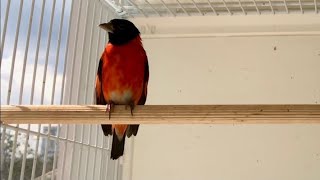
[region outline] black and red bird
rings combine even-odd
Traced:
[[[149,76],[149,69],[147,56],[142,44],[139,31],[132,22],[124,19],[114,19],[109,22],[98,25],[100,27],[108,32],[109,40],[101,56],[96,77],[96,103],[100,105],[107,105],[107,111],[109,111],[109,119],[110,117],[111,110],[114,105],[126,105],[131,107],[131,113],[135,105],[144,105],[147,97],[147,88]],[[140,125],[122,125],[115,124],[111,125],[101,125],[105,136],[113,135],[111,154],[111,159],[118,159],[124,153],[125,136],[130,137],[137,134]]]

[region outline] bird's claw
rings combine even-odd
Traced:
[[[130,104],[125,105],[125,106],[126,111],[129,105],[130,108],[131,116],[133,116],[133,110],[135,106],[133,102],[128,103]]]
[[[111,112],[113,109],[113,103],[108,103],[106,109],[106,114],[108,112],[109,116],[109,120],[111,117]]]
[[[133,110],[135,106],[134,103],[130,103],[131,116],[133,116]]]

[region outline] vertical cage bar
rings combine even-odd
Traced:
[[[0,154],[1,152],[1,157],[4,157],[4,151],[6,144],[4,143],[6,135],[6,125],[3,125],[2,123],[2,130],[1,141],[1,145],[0,149],[1,147],[1,151]],[[0,163],[1,161],[0,166],[1,166],[0,169],[1,171],[0,172],[2,173],[4,169],[3,170],[4,166],[4,158],[0,158]]]
[[[304,12],[302,7],[302,3],[301,0],[299,0],[299,4],[301,13],[303,14]]]
[[[123,167],[121,163],[120,163],[118,159],[117,169],[116,174],[117,172],[117,180],[122,180],[123,178],[122,177]]]
[[[138,10],[138,11],[144,15],[144,17],[148,17],[147,14],[144,13],[143,10],[138,7],[135,3],[130,0],[127,0],[127,2],[131,4],[133,7],[134,5],[134,8]]]
[[[106,145],[109,138],[109,136],[105,137],[107,136],[103,136],[103,142],[101,152],[102,150],[102,155],[100,156],[102,156],[100,164],[100,168],[102,169],[102,171],[100,170],[100,179],[106,179],[102,177],[107,177],[107,174],[108,172],[106,167],[108,166],[109,160],[107,153],[111,152],[110,151],[105,149],[105,145]],[[102,168],[103,168],[104,166],[105,170],[104,172]],[[103,156],[103,154],[106,154],[106,157]],[[102,163],[105,162],[104,164]]]
[[[244,15],[246,15],[247,14],[244,9],[242,5],[241,0],[238,0],[240,8],[241,8]]]
[[[130,13],[128,12],[130,11],[125,11],[126,7],[125,9],[122,4],[123,4],[124,0],[121,0],[120,3],[118,3],[121,9],[120,13],[122,14],[126,14],[131,17],[134,18],[134,16]],[[106,7],[109,8],[109,6]]]
[[[10,8],[10,2],[12,1],[8,1],[7,3],[5,16],[4,18],[3,31],[1,35],[0,52],[0,67],[1,69],[3,53],[5,39],[6,37],[7,26],[9,14]],[[1,143],[1,157],[4,157],[4,149],[6,145],[4,142],[4,141],[6,137],[7,129],[6,125],[1,124],[4,126],[2,126]],[[2,175],[4,164],[4,158],[0,158],[1,173]]]
[[[318,13],[317,0],[314,0],[315,10],[316,15]]]
[[[3,125],[6,126],[6,129],[13,130],[17,129],[20,131],[18,132],[26,133],[27,131],[27,129],[23,128],[8,124]],[[50,138],[53,139],[57,139],[64,142],[66,141],[68,142],[72,142],[76,144],[80,144],[80,142],[78,141],[74,141],[70,139],[68,139],[61,137],[58,138],[56,135],[50,135]],[[100,146],[88,145],[90,144],[83,143],[83,147],[84,146],[93,148],[102,149]],[[36,131],[32,131],[31,129],[30,134],[30,135],[37,136],[38,133]],[[43,138],[47,137],[47,134],[45,133],[41,133],[40,131],[40,137],[45,137]],[[108,150],[108,148],[103,148],[104,150]]]
[[[84,134],[84,125],[81,125],[81,138],[80,142],[81,142],[80,148],[80,152],[78,157],[79,161],[76,172],[78,179],[80,179],[80,169],[82,157],[83,144]],[[86,15],[85,20],[85,26],[83,38],[82,52],[81,59],[80,72],[79,77],[81,77],[82,71],[82,67],[84,56],[84,51],[85,39],[87,27],[88,18]],[[94,26],[95,7],[95,3],[93,3],[93,17],[91,25],[90,37],[91,37],[90,41],[90,45],[89,56],[90,57],[92,41],[92,33]],[[78,94],[77,99],[78,103],[80,99],[80,89],[81,81],[79,81]],[[87,14],[88,13],[89,3],[87,0],[86,5],[86,9],[85,14]],[[90,60],[88,60],[87,69],[89,69],[89,64]],[[88,79],[89,74],[86,74],[86,79]],[[86,105],[86,97],[84,100],[84,101]],[[90,148],[88,148],[88,153],[89,153]],[[87,89],[87,86],[85,86],[85,89]],[[89,155],[89,154],[87,154],[87,158]],[[83,176],[86,177],[86,176],[87,175]],[[85,82],[87,82],[86,80]],[[86,162],[88,162],[87,160]]]
[[[43,163],[43,167],[42,171],[41,180],[44,180],[45,179],[46,169],[47,159],[48,153],[48,149],[50,138],[51,124],[49,124],[48,127],[48,131],[46,139],[45,150],[44,158]]]
[[[12,87],[13,77],[15,64],[17,49],[18,38],[20,34],[20,27],[21,19],[23,4],[24,1],[22,0],[20,0],[19,15],[18,13],[17,27],[15,35],[14,45],[13,52],[12,62],[11,64],[10,75],[8,89],[7,100],[7,104],[10,104],[10,102]],[[1,54],[3,53],[2,51]]]
[[[60,131],[61,125],[59,124],[57,128],[57,138],[55,140],[55,144],[54,155],[52,168],[52,172],[55,172],[57,164],[57,154],[59,141],[60,135]],[[55,179],[55,175],[52,175],[51,178],[51,180],[54,180]]]
[[[151,5],[151,3],[147,0],[143,0],[150,6],[148,7],[152,7],[151,8],[154,12],[160,16],[162,15]]]
[[[29,142],[30,130],[30,124],[28,124],[26,136],[26,139],[24,148],[23,159],[22,163],[21,170],[20,180],[24,180],[24,176],[26,163],[27,150]]]
[[[25,72],[26,69],[27,55],[29,51],[30,37],[31,31],[31,27],[33,19],[34,9],[35,0],[32,0],[31,11],[29,19],[29,24],[28,28],[27,33],[26,48],[24,53],[23,66],[21,78],[20,88],[19,103],[20,104],[22,103],[22,99],[24,88]]]
[[[194,0],[191,0],[192,3],[197,10],[198,10],[199,14],[204,15],[202,11],[201,11],[197,5]]]
[[[223,3],[225,7],[229,14],[230,15],[232,15],[232,13],[228,7],[225,1],[226,0],[222,0]]]
[[[83,143],[84,135],[84,126],[82,123],[81,127],[81,131],[80,129],[81,135],[81,137],[80,144],[81,142],[80,147],[80,152],[78,157],[79,161],[79,164],[78,162],[76,173],[79,180],[80,178],[80,167],[82,163],[81,158],[82,160],[82,153],[83,145],[84,141]]]
[[[10,9],[11,0],[8,0],[6,8],[5,18],[4,20],[3,31],[1,37],[0,55],[0,68],[2,64],[2,62],[3,52],[6,35],[7,27],[8,18]]]
[[[108,168],[110,161],[110,156],[108,156],[108,153],[109,155],[111,151],[110,150],[109,148],[108,150],[107,155],[107,160],[105,170],[105,174],[106,178],[104,179],[107,179],[109,172],[109,168]],[[110,139],[108,136],[108,140],[107,144],[108,148],[110,145]]]
[[[91,56],[92,48],[93,34],[94,24],[94,20],[96,17],[96,3],[93,3],[93,9],[92,14],[93,12],[93,18],[91,22],[90,38],[89,47],[88,55],[89,59],[92,57]],[[86,73],[87,71],[85,82],[88,82],[89,77],[91,73],[91,69],[93,68],[90,68],[90,59],[89,61],[88,59],[87,64],[87,69]],[[84,92],[85,96],[84,95],[85,103],[86,104],[87,104],[88,94],[88,86],[85,86]]]
[[[65,141],[64,144],[65,145],[64,150],[62,156],[63,161],[62,164],[62,170],[60,179],[63,180],[64,173],[66,160],[67,144],[68,146],[67,142],[69,141]],[[67,125],[66,128],[66,139],[68,139],[69,125]]]
[[[186,14],[189,16],[190,16],[190,15],[182,5],[179,0],[176,0],[178,4],[184,12]]]
[[[21,19],[23,4],[23,0],[20,0],[19,9],[19,11],[17,25],[15,36],[13,53],[12,62],[10,72],[9,84],[8,89],[7,102],[5,103],[9,104],[10,102],[11,92],[13,77],[15,63],[17,46],[18,38],[20,34],[20,27]],[[14,139],[13,143],[11,161],[10,159],[9,175],[8,180],[12,180],[13,174],[14,163],[16,152],[17,141],[18,135],[18,131],[19,123],[17,126],[17,129],[15,130]],[[1,50],[1,56],[3,52]],[[9,10],[10,9],[7,9],[7,13]],[[2,46],[1,48],[3,48]],[[5,37],[5,34],[4,35]],[[3,41],[4,43],[4,40]]]
[[[33,165],[32,169],[31,180],[34,180],[35,176],[36,165],[37,163],[38,154],[38,150],[40,138],[41,124],[39,124],[38,127],[37,135],[35,136],[37,136],[36,143],[36,147],[33,161]]]
[[[119,180],[118,177],[119,161],[117,161],[119,160],[115,161],[114,166],[115,166],[114,171],[114,173],[113,176],[114,174],[113,179],[115,180]]]
[[[89,179],[94,179],[94,173],[96,164],[96,160],[97,148],[94,149],[94,153],[93,160],[94,160],[93,167],[93,173],[92,176],[93,174],[92,178]],[[95,143],[95,147],[98,147],[98,136],[99,138],[98,134],[99,136],[98,131],[98,125],[96,125],[96,136]]]
[[[107,36],[107,32],[103,30],[100,29],[99,33],[98,34],[99,40],[98,38],[97,45],[96,58],[94,59],[99,59],[99,56],[98,56],[100,52],[98,50],[102,49],[104,48],[100,46],[104,46],[104,42],[105,38],[102,38]],[[93,90],[92,104],[95,103],[95,91]],[[95,72],[97,72],[98,66],[98,64],[96,60],[95,63],[95,67],[94,65],[95,69],[94,68]],[[102,21],[102,17],[101,15],[100,21]],[[95,84],[92,86],[95,87]],[[102,16],[102,11],[101,14]]]
[[[34,91],[36,76],[38,61],[39,51],[40,45],[40,41],[42,34],[42,30],[43,20],[44,12],[45,2],[47,1],[43,1],[42,4],[40,20],[40,25],[39,25],[37,41],[36,55],[34,64],[34,68],[33,72],[31,92],[30,104],[33,104],[34,95]]]
[[[218,14],[215,9],[210,0],[207,0],[208,3],[210,7],[213,12],[214,13],[216,14],[214,15],[218,15]]]
[[[105,139],[106,138],[102,137],[102,145],[101,154],[100,163],[99,174],[99,178],[100,180],[103,179],[103,173],[102,169],[104,165],[103,164],[103,160],[106,160],[103,155],[105,152],[104,148],[103,150],[104,146]]]
[[[252,0],[255,6],[256,10],[258,14],[262,14],[261,13],[257,5],[255,0]]]
[[[107,32],[105,32],[105,39],[104,44],[107,44],[108,43],[108,39]],[[110,20],[109,19],[109,14],[110,16],[109,11],[107,11],[106,17],[106,21]],[[106,160],[107,162],[105,164],[106,167],[108,167],[109,159],[107,156]],[[105,138],[103,138],[104,140],[107,139],[109,140],[109,137],[102,136]],[[107,177],[107,171],[105,171],[105,177]],[[108,153],[111,151],[106,152]]]
[[[108,44],[108,37],[107,32],[105,32],[105,36],[104,47],[105,49],[107,42]],[[106,22],[110,21],[109,20],[109,15],[110,15],[109,11],[107,11],[106,18]]]
[[[271,0],[267,0],[269,1],[270,8],[272,12],[272,14],[275,14],[275,12],[273,8],[273,6]]]
[[[51,13],[49,29],[49,33],[47,41],[48,42],[47,44],[45,60],[44,72],[42,81],[41,86],[42,86],[41,95],[41,104],[45,103],[44,102],[44,99],[45,87],[47,71],[49,55],[49,50],[51,46],[51,41],[52,29],[54,14],[55,10],[56,0],[53,0],[53,3],[51,11],[52,11]]]
[[[51,104],[54,104],[55,93],[56,81],[58,65],[58,60],[60,56],[60,49],[61,43],[62,29],[64,20],[65,6],[66,0],[63,0],[62,11],[60,19],[59,30],[58,41],[57,52],[55,62],[54,72],[53,81],[52,91],[51,98]],[[62,92],[61,93],[62,95]]]
[[[78,41],[79,26],[80,22],[81,9],[82,5],[82,0],[79,0],[79,6],[78,11],[76,24],[77,24],[75,32],[75,37],[74,35],[75,39],[74,44],[73,48],[74,47],[72,55],[71,68],[71,74],[70,72],[71,77],[70,86],[69,95],[68,104],[71,104],[73,88],[74,74],[75,64],[76,52]]]
[[[115,166],[117,161],[111,160],[111,155],[109,152],[109,157],[110,161],[109,159],[107,169],[108,173],[107,176],[107,180],[111,180],[114,179],[115,174],[116,170],[115,168],[117,167]],[[110,147],[112,146],[112,142],[110,141],[109,140],[108,147]],[[109,148],[110,151],[111,148]]]
[[[88,179],[87,177],[88,167],[89,162],[88,164],[89,158],[90,147],[88,147],[88,150],[86,156],[86,162],[85,160],[86,164],[84,172],[84,176],[82,176],[86,179]],[[92,130],[92,125],[90,124],[88,135],[89,135],[88,142],[89,146],[91,142]]]
[[[104,152],[103,148],[102,150],[101,148],[101,155],[100,162],[100,166],[98,170],[99,178],[99,179],[103,179],[101,178],[102,176],[102,171],[101,170],[103,166],[103,160],[105,160],[103,156]]]
[[[91,58],[92,48],[93,35],[94,23],[94,19],[96,19],[96,4],[94,1],[93,5],[92,18],[93,16],[92,20],[90,34],[90,39],[89,46],[88,57]],[[90,147],[88,147],[88,150],[86,154],[86,162],[87,162],[85,166],[84,174],[84,178],[87,179],[88,179],[88,170],[89,162],[88,164],[90,152]],[[89,77],[91,73],[92,68],[90,68],[90,62],[88,59],[87,66],[87,72],[85,82],[88,82]],[[85,92],[84,90],[85,97],[84,95],[85,104],[89,103],[88,102],[88,86],[85,86]],[[91,142],[92,130],[92,125],[90,125],[88,134],[89,136],[88,140],[88,144],[92,143]],[[101,19],[101,15],[99,18]]]
[[[13,174],[14,163],[16,151],[17,143],[18,132],[19,124],[16,126],[17,128],[15,131],[13,144],[12,151],[11,162],[10,160],[9,175],[8,180],[12,180]]]
[[[81,52],[81,61],[79,65],[79,82],[78,86],[76,102],[75,104],[78,104],[79,103],[80,95],[81,86],[81,82],[80,78],[81,80],[82,70],[83,66],[82,66],[84,59],[84,52],[85,44],[86,44],[85,42],[87,22],[88,17],[87,15],[89,6],[89,2],[87,1],[86,0],[85,11],[85,16],[86,14],[84,22],[85,25],[84,28],[83,39],[82,37],[83,40]]]
[[[98,38],[96,46],[95,58],[93,59],[95,59],[93,68],[94,72],[96,72],[98,63],[97,62],[99,50],[99,44],[100,44],[99,42],[101,38],[101,29],[99,29],[98,32]],[[99,22],[103,21],[102,20],[102,6],[100,9]],[[94,103],[95,99],[94,101],[95,94],[95,91],[93,90],[92,96],[92,100]],[[95,87],[95,81],[93,81],[91,85],[91,87]]]
[[[97,131],[97,136],[103,137],[102,138],[101,144],[102,142],[100,151],[101,153],[100,162],[98,162],[99,164],[98,169],[98,173],[97,174],[99,178],[100,179],[101,179],[101,175],[102,163],[104,148],[103,150],[104,146],[103,145],[104,137],[101,132],[102,131]],[[101,133],[98,133],[99,132]]]
[[[286,11],[287,15],[289,12],[289,10],[288,9],[286,0],[283,0],[283,1]]]
[[[69,43],[71,27],[71,17],[73,13],[74,7],[74,1],[76,0],[72,0],[71,5],[71,9],[69,15],[68,29],[67,36],[66,48],[64,58],[63,73],[61,90],[60,103],[62,105],[65,98],[65,81],[66,75],[67,61],[67,57],[69,50]],[[64,150],[62,154],[62,169],[60,179],[62,180],[64,175],[65,165],[66,159],[67,145],[67,141],[65,141],[64,144]],[[67,124],[66,129],[66,139],[68,139],[69,124],[68,126]],[[70,96],[69,98],[71,98]]]
[[[68,176],[69,178],[68,179],[70,180],[72,176],[72,172],[73,162],[75,151],[75,143],[74,143],[76,140],[76,124],[74,124],[73,135],[73,141],[72,139],[73,143],[72,141],[71,155],[70,164],[71,162],[70,167],[69,176]]]
[[[161,3],[164,7],[165,5],[165,8],[169,11],[172,16],[176,16],[170,9],[163,0],[160,0]]]
[[[106,6],[104,7],[110,8],[110,5],[112,10],[113,8],[115,12],[120,16],[126,15],[131,17],[134,18],[134,16],[129,13],[130,12],[125,10],[127,9],[123,7],[123,4],[124,0],[111,1],[99,0],[99,2],[100,4]]]
[[[64,58],[63,75],[62,80],[61,93],[60,100],[60,104],[63,104],[63,102],[65,98],[65,79],[66,75],[67,61],[67,55],[69,51],[69,42],[70,36],[71,22],[71,18],[74,8],[74,1],[76,0],[72,0],[71,4],[71,8],[69,16],[68,29],[67,36],[66,49]]]

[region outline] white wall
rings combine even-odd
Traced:
[[[295,16],[240,16],[233,19],[238,25],[229,25],[235,30],[223,29],[232,17],[215,17],[204,21],[199,18],[167,19],[167,23],[161,19],[153,18],[132,20],[140,27],[153,26],[153,34],[145,35],[143,42],[149,58],[150,68],[150,78],[147,104],[289,104],[313,104],[320,103],[320,51],[319,20],[319,16],[301,16],[294,21]],[[320,180],[320,125],[305,125],[142,125],[134,142],[132,174],[132,180],[192,180],[196,179],[207,180],[217,179],[230,180],[242,179],[253,180],[285,179],[296,180]],[[174,26],[179,28],[169,29]],[[195,28],[193,21],[197,24]]]

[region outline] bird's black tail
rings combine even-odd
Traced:
[[[138,132],[139,126],[140,125],[129,125],[126,133],[126,134],[129,139],[132,135],[136,136]]]
[[[114,159],[118,159],[121,155],[122,156],[124,152],[125,138],[126,138],[125,135],[123,136],[121,140],[120,139],[116,134],[114,130],[113,137],[111,153],[111,159],[116,160]]]
[[[101,126],[104,134],[105,136],[112,135],[112,126],[110,125],[106,125],[102,124]]]

